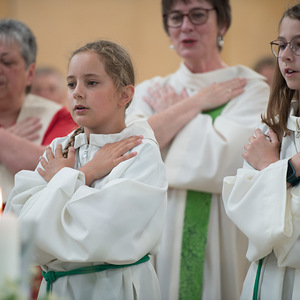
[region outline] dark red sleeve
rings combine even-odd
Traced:
[[[73,120],[70,113],[67,109],[66,107],[63,107],[55,114],[43,138],[42,145],[49,145],[52,141],[55,138],[59,137],[63,137],[67,135],[72,131],[77,128],[78,128],[78,126]]]

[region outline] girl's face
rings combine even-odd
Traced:
[[[208,17],[206,23],[199,25],[192,24],[186,15],[183,19],[183,23],[180,27],[174,28],[169,27],[168,29],[171,41],[179,56],[181,56],[185,61],[207,59],[207,56],[219,54],[217,43],[217,37],[219,33],[217,18],[217,14],[215,10],[208,11]],[[208,2],[203,0],[192,0],[186,4],[181,1],[177,1],[172,8],[171,11],[177,11],[187,15],[191,10],[196,8],[211,9],[212,5]]]
[[[288,45],[282,53],[281,57],[277,59],[282,76],[284,77],[289,88],[295,90],[300,90],[300,56],[298,56],[293,53]],[[289,42],[296,37],[300,37],[300,21],[292,18],[287,17],[283,19],[280,28],[279,35],[278,39],[284,42]]]
[[[80,126],[84,127],[85,132],[88,136],[92,133],[99,134],[106,134],[117,133],[121,131],[125,128],[125,110],[121,92],[116,91],[115,85],[111,77],[105,72],[104,65],[100,60],[98,55],[92,51],[86,51],[75,55],[71,59],[69,65],[67,77],[68,89],[68,103],[71,114],[75,122]]]

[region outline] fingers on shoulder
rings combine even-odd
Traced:
[[[278,143],[279,141],[277,134],[272,130],[269,130],[268,135],[270,138],[271,142]]]
[[[55,152],[55,157],[63,157],[62,146],[62,144],[58,144],[56,147]]]
[[[38,167],[37,171],[39,174],[40,175],[43,177],[45,176],[45,171],[43,169],[39,168]]]
[[[48,160],[55,158],[54,157],[52,150],[50,146],[47,146],[45,152],[46,152],[46,156]]]
[[[125,139],[119,142],[120,143],[116,145],[116,151],[118,151],[118,154],[123,155],[130,150],[139,145],[142,143],[143,137],[141,136],[132,136],[132,137]]]
[[[75,159],[75,148],[73,147],[69,147],[68,151],[68,155],[67,158],[70,159]]]

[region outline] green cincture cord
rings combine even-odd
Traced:
[[[258,300],[258,294],[259,286],[261,271],[262,267],[263,259],[260,259],[258,264],[256,276],[255,281],[253,293],[253,298],[251,299],[255,300]]]
[[[89,266],[84,267],[75,269],[74,270],[57,272],[53,271],[47,271],[49,272],[42,271],[42,274],[44,278],[47,282],[47,295],[50,291],[52,283],[56,281],[56,279],[60,278],[61,277],[73,275],[84,274],[93,273],[103,271],[110,269],[114,269],[127,267],[136,265],[148,261],[150,258],[148,254],[136,262],[131,264],[118,265],[108,264]]]

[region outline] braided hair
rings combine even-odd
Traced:
[[[66,158],[68,157],[68,152],[70,147],[74,147],[75,140],[75,136],[79,134],[84,132],[84,131],[83,127],[80,127],[78,128],[74,131],[67,144],[64,150],[63,151],[63,157]]]

